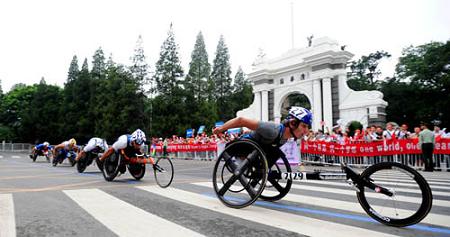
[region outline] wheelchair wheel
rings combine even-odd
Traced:
[[[228,207],[237,208],[242,208],[250,205],[255,202],[263,191],[267,180],[268,167],[265,154],[261,148],[253,141],[246,139],[242,139],[228,144],[225,149],[218,158],[215,164],[213,174],[213,187],[220,201]]]
[[[103,175],[106,181],[112,181],[118,174],[120,166],[122,162],[122,157],[117,153],[113,153],[111,156],[104,160],[103,166],[104,164],[103,171]]]
[[[77,165],[77,169],[79,173],[83,173],[87,166],[88,161],[86,160],[88,159],[87,154],[85,157],[81,157],[76,164]]]
[[[278,159],[271,168],[270,168],[266,185],[264,191],[261,193],[260,198],[267,201],[276,201],[281,199],[286,196],[290,189],[292,184],[292,179],[284,180],[280,179],[281,173],[288,172],[292,172],[289,162],[286,157],[283,156]]]
[[[127,166],[128,170],[133,177],[137,180],[139,180],[143,178],[145,174],[146,168],[145,164],[128,164]]]
[[[373,165],[369,167],[361,173],[361,178],[367,180],[370,184],[374,184],[378,187],[373,190],[367,187],[360,187],[360,192],[357,193],[358,200],[367,214],[376,220],[386,225],[401,227],[412,225],[418,223],[427,216],[432,206],[432,192],[426,180],[415,170],[403,164],[391,162],[385,162]],[[395,190],[401,186],[400,180],[404,181],[406,179],[410,179],[410,184],[415,185],[415,190],[421,191],[419,195]],[[394,195],[390,197],[378,191],[382,188],[390,190]]]
[[[169,187],[173,179],[174,174],[174,170],[173,165],[170,159],[170,158],[165,157],[161,157],[159,158],[158,158],[153,168],[154,169],[154,173],[155,179],[158,185],[163,188]]]

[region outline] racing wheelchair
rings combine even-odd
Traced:
[[[261,146],[253,140],[240,138],[227,144],[224,150],[218,157],[213,170],[213,185],[216,195],[223,204],[232,208],[243,208],[252,204],[259,198],[266,201],[276,201],[282,199],[290,190],[294,180],[309,180],[340,179],[345,180],[355,189],[359,203],[368,215],[379,222],[391,226],[402,227],[411,225],[419,222],[426,217],[432,206],[432,193],[427,181],[415,170],[403,164],[392,162],[378,163],[368,167],[360,174],[345,164],[341,164],[341,172],[323,172],[319,171],[309,172],[293,172],[285,155],[278,147],[269,146]],[[407,185],[413,185],[418,192],[414,197],[408,197],[411,193],[402,192],[400,185],[400,178],[412,181]]]
[[[71,166],[74,166],[75,164],[76,152],[74,151],[70,151],[63,150],[59,151],[56,157],[55,156],[52,162],[53,166],[57,166],[57,164],[62,164],[62,163],[66,158],[68,159]]]
[[[96,161],[97,168],[98,167],[101,171],[101,168],[103,165],[99,159],[101,156],[103,154],[95,151],[89,151],[91,152],[86,152],[84,157],[81,157],[76,164],[77,166],[77,170],[79,173],[83,173],[87,167],[87,166],[91,165],[94,160]]]
[[[165,157],[160,157],[155,160],[155,159],[144,154],[135,153],[131,154],[127,154],[123,149],[114,153],[103,162],[103,175],[106,181],[113,181],[119,173],[124,174],[128,168],[129,173],[137,180],[141,180],[144,176],[146,171],[146,165],[147,163],[152,165],[155,179],[158,185],[163,188],[169,187],[173,179],[174,174],[174,170],[172,162],[169,158]]]
[[[36,150],[35,153],[30,155],[30,159],[31,158],[33,162],[35,162],[38,156],[44,156],[49,164],[52,157],[52,152],[49,148],[48,150]]]

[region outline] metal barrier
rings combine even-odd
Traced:
[[[34,146],[33,144],[23,143],[9,143],[3,142],[1,143],[0,144],[0,151],[5,152],[22,152],[26,151],[27,152],[31,151],[32,147]]]
[[[200,151],[202,152],[197,151],[193,151],[189,152],[190,151],[182,152],[169,152],[168,155],[169,158],[177,159],[196,160],[202,160],[209,161],[214,160],[218,157],[217,156],[218,153],[216,149],[215,151]],[[143,147],[144,151],[150,153],[150,155],[152,151],[148,149],[148,148],[147,144]],[[156,152],[155,156],[158,157],[163,156],[163,152]]]
[[[340,156],[322,155],[301,153],[301,158],[302,162],[306,164],[325,165],[332,165],[336,164],[345,163],[351,166],[358,167],[367,167],[373,164],[384,162],[398,162],[407,165],[416,169],[424,169],[424,163],[421,154],[404,154],[385,156],[376,156],[352,157]],[[433,154],[434,169],[440,171],[450,171],[450,155],[442,154]]]

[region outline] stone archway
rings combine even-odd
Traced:
[[[311,103],[306,95],[299,92],[291,92],[286,96],[282,102],[280,109],[281,119],[282,120],[287,116],[289,109],[293,106],[298,106],[306,108],[310,110],[311,110]]]

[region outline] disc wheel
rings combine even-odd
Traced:
[[[217,196],[221,202],[227,206],[234,208],[242,208],[250,205],[257,200],[264,189],[267,179],[268,168],[265,154],[257,144],[250,140],[242,139],[228,144],[225,149],[218,158],[215,164],[213,172],[213,186]]]
[[[172,162],[169,158],[165,157],[161,157],[156,160],[154,167],[153,165],[153,167],[155,179],[158,185],[163,188],[167,188],[172,183],[174,175],[174,170]]]
[[[146,168],[145,164],[128,164],[127,166],[128,170],[133,177],[137,180],[139,180],[143,178],[145,174]]]
[[[384,224],[391,226],[402,227],[416,224],[426,217],[432,206],[432,192],[426,180],[415,170],[403,164],[390,162],[376,164],[368,168],[361,174],[361,178],[366,180],[376,185],[375,190],[367,187],[360,187],[360,192],[357,193],[358,200],[367,214],[376,220]],[[387,189],[394,194],[390,196],[380,193],[381,188]],[[411,189],[405,189],[405,181]],[[416,186],[412,188],[411,184]]]
[[[118,174],[121,163],[122,158],[121,157],[118,153],[113,153],[111,156],[104,160],[103,165],[103,170],[102,172],[104,177],[106,181],[112,181]]]
[[[266,185],[264,191],[261,193],[260,198],[267,201],[276,201],[281,199],[286,196],[290,189],[292,185],[292,180],[290,179],[284,180],[280,179],[282,173],[288,172],[292,172],[291,166],[290,166],[289,162],[286,157],[283,156],[278,159],[270,169]]]

